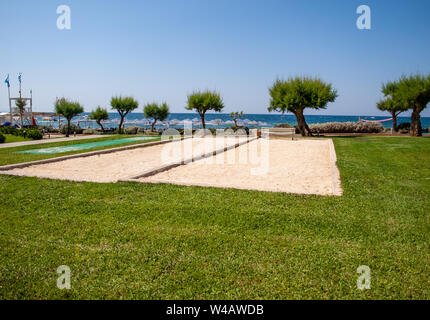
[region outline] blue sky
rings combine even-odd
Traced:
[[[339,93],[337,101],[318,114],[355,115],[384,115],[376,109],[375,104],[381,96],[380,90],[382,82],[397,78],[403,74],[430,72],[430,18],[430,1],[361,0],[239,1],[178,0],[174,1],[80,0],[0,1],[0,75],[2,79],[0,90],[0,110],[7,111],[7,89],[3,81],[7,73],[11,74],[12,92],[17,94],[17,73],[23,72],[23,90],[26,95],[33,88],[35,110],[52,111],[55,97],[63,96],[77,100],[89,111],[100,105],[108,108],[111,95],[133,95],[140,103],[139,112],[145,102],[168,101],[172,112],[185,112],[186,95],[196,89],[217,89],[222,95],[226,106],[225,112],[243,110],[248,113],[266,113],[269,102],[268,88],[276,78],[300,75],[314,75],[332,83]],[[358,30],[356,8],[362,4],[369,5],[372,11],[372,30]],[[56,26],[57,17],[56,8],[62,4],[70,5],[72,29],[60,31]],[[421,115],[430,116],[430,107]]]

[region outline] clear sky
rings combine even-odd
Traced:
[[[337,101],[317,114],[351,115],[383,115],[374,105],[381,96],[380,90],[382,82],[397,78],[403,74],[430,72],[430,1],[416,0],[329,0],[272,0],[247,1],[225,0],[128,1],[124,0],[47,0],[9,1],[1,0],[0,5],[0,110],[8,111],[7,88],[3,81],[8,72],[11,76],[12,93],[17,94],[17,74],[22,71],[24,95],[32,89],[36,111],[53,111],[53,103],[58,95],[80,101],[88,112],[100,105],[108,108],[111,95],[133,95],[140,103],[139,112],[145,102],[168,101],[172,112],[185,112],[186,95],[196,89],[216,89],[222,94],[226,106],[225,112],[243,110],[247,113],[266,113],[269,102],[268,88],[276,78],[298,75],[316,75],[332,83],[339,93]],[[372,11],[372,30],[357,30],[357,7],[363,4],[369,5]],[[68,4],[71,9],[71,30],[57,30],[57,5]],[[430,107],[421,115],[430,116]]]

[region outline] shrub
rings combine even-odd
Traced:
[[[83,131],[82,133],[86,135],[90,135],[98,133],[97,132],[95,129],[90,128],[83,130]]]
[[[25,136],[27,138],[29,138],[35,140],[39,140],[43,139],[43,133],[37,129],[30,129],[26,131]]]
[[[20,135],[20,133],[18,129],[14,127],[10,126],[4,126],[0,127],[0,133],[13,135],[18,136]]]
[[[5,142],[6,138],[3,134],[0,133],[0,144]]]
[[[140,132],[141,132],[141,128],[136,126],[133,126],[125,128],[125,133],[127,134],[134,135]]]
[[[372,122],[328,122],[330,123],[317,124],[313,124],[309,126],[312,133],[318,133],[316,132],[323,133],[378,133],[383,132],[384,129],[382,123]]]
[[[231,126],[233,127],[229,127],[224,130],[226,130],[230,129],[234,131],[235,132],[239,130],[243,131],[244,130],[248,136],[249,134],[249,127],[241,126]]]
[[[70,133],[72,133],[81,134],[83,131],[83,129],[76,125],[72,124],[70,126]],[[67,125],[64,125],[60,127],[60,133],[62,134],[66,134],[67,132]]]
[[[157,136],[161,135],[161,133],[156,131],[155,131],[148,130],[144,131],[145,135],[153,136]]]
[[[177,129],[179,133],[179,134],[183,136],[184,134],[184,129],[180,128],[178,129]],[[192,134],[194,134],[196,130],[194,129],[192,129]]]
[[[404,133],[408,133],[409,132],[411,127],[411,123],[407,122],[403,122],[405,123],[401,123],[397,126],[396,130],[399,131],[407,131]]]
[[[59,130],[60,129],[56,129],[50,126],[43,125],[39,125],[41,126],[38,126],[38,129],[45,132],[50,133],[58,132]]]
[[[282,123],[284,124],[280,123],[282,124],[277,124],[273,127],[278,128],[292,128],[292,126],[287,123]]]

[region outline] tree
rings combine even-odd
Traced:
[[[409,77],[403,76],[398,80],[393,82],[389,82],[383,87],[390,88],[396,88],[392,94],[392,98],[397,102],[411,110],[412,108],[410,136],[422,136],[422,131],[420,114],[427,106],[430,101],[430,73],[428,76],[418,75],[410,75]]]
[[[25,107],[27,104],[27,102],[21,98],[18,98],[15,102],[17,108],[18,108],[20,115],[21,128],[22,126],[23,128],[23,115],[25,111]]]
[[[70,133],[70,126],[72,118],[84,112],[84,108],[77,102],[73,102],[68,100],[64,98],[61,98],[56,100],[55,105],[55,111],[57,114],[61,114],[67,121],[67,126],[66,137],[69,137]]]
[[[290,78],[286,81],[277,79],[269,91],[271,98],[270,105],[267,111],[278,111],[284,113],[287,111],[292,112],[296,117],[299,129],[303,137],[304,136],[313,136],[306,122],[303,112],[305,108],[320,109],[326,109],[328,102],[334,102],[338,95],[336,90],[332,89],[332,85],[324,82],[320,78],[300,77],[296,77],[294,78]]]
[[[205,123],[205,115],[207,111],[212,110],[216,112],[221,112],[224,106],[221,96],[216,92],[212,91],[206,91],[202,92],[198,91],[188,95],[188,102],[186,108],[188,110],[196,110],[201,118],[202,124],[202,128],[204,129],[206,128]]]
[[[389,82],[382,85],[382,91],[386,98],[387,99],[378,101],[377,108],[382,111],[387,111],[391,113],[393,120],[393,131],[397,131],[397,118],[400,113],[407,111],[408,107],[402,104],[403,103],[394,97],[399,87],[397,83]]]
[[[90,119],[95,120],[97,124],[101,127],[101,128],[104,133],[104,128],[101,122],[101,121],[110,119],[109,118],[109,115],[106,109],[103,109],[99,106],[98,105],[97,109],[92,111],[89,117]]]
[[[117,110],[121,118],[120,120],[119,127],[119,133],[122,133],[122,129],[124,121],[124,119],[127,115],[129,113],[134,110],[138,108],[138,102],[131,97],[124,97],[118,96],[120,97],[112,97],[111,100],[111,105],[113,109]]]
[[[151,131],[154,131],[154,127],[157,121],[164,121],[169,115],[169,108],[166,102],[160,105],[156,103],[148,103],[144,108],[144,114],[145,118],[152,118],[153,120],[151,127]]]
[[[237,122],[240,119],[245,117],[245,113],[244,115],[243,111],[239,111],[241,112],[231,112],[230,115],[234,122],[235,127],[238,127]]]
[[[395,101],[392,97],[387,97],[386,99],[382,100],[377,103],[377,108],[382,111],[388,111],[392,115],[393,127],[393,132],[397,132],[397,118],[399,114],[407,110],[407,108],[403,107],[400,103]]]

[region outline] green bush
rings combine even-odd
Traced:
[[[0,144],[5,142],[6,138],[3,134],[0,133]]]
[[[43,139],[43,133],[37,129],[30,129],[26,131],[25,136],[27,138],[29,138],[35,140],[39,140]]]
[[[407,133],[409,132],[411,127],[411,123],[407,122],[403,122],[405,123],[401,123],[397,126],[396,130],[399,131],[404,131],[402,132]]]
[[[83,130],[83,132],[82,133],[86,135],[92,135],[97,133],[97,130],[90,128]]]
[[[142,129],[139,127],[136,126],[133,126],[125,128],[125,133],[128,134],[134,135],[140,132],[142,132]]]
[[[282,123],[284,124],[277,124],[273,127],[278,128],[292,128],[292,126],[287,123]]]
[[[232,126],[225,129],[226,130],[230,129],[233,130],[235,132],[239,130],[244,130],[248,136],[249,134],[249,127],[241,126]]]
[[[20,136],[20,130],[14,127],[10,126],[4,126],[0,127],[0,133],[4,134],[8,134],[18,136]]]
[[[83,129],[76,125],[72,124],[70,126],[70,133],[72,134],[76,133],[77,134],[82,134],[83,130]],[[67,125],[64,125],[60,127],[60,133],[62,134],[66,134],[67,132]]]
[[[309,125],[310,129],[312,133],[318,133],[316,132],[323,133],[378,133],[383,132],[384,129],[382,123],[372,122],[328,122],[330,123],[317,124],[313,124]]]
[[[43,125],[39,125],[38,128],[41,132],[42,131],[49,133],[52,133],[59,132],[59,129],[56,129],[50,126]]]
[[[154,132],[150,130],[148,130],[144,131],[145,136],[146,135],[153,136],[160,136],[161,134],[161,133],[154,131]]]

